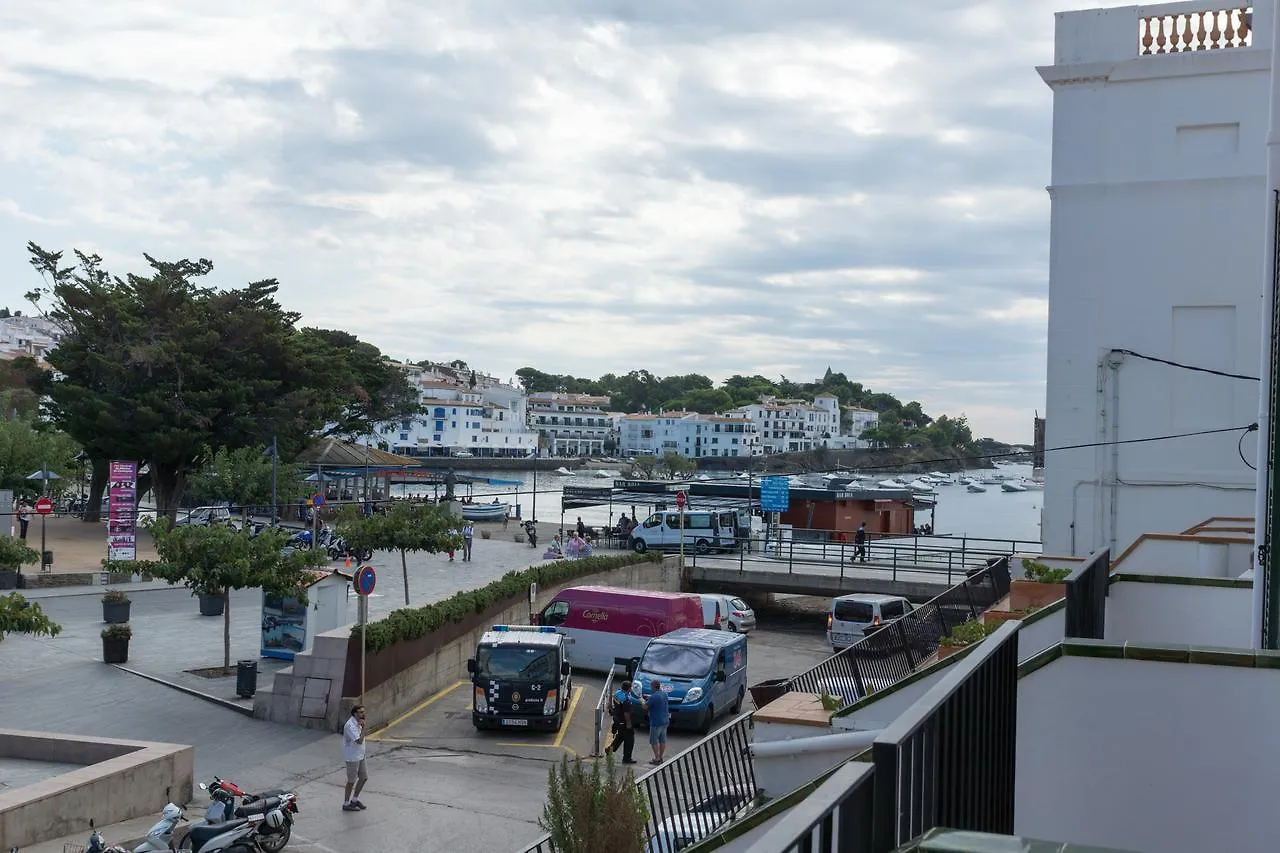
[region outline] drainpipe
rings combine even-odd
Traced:
[[[1272,24],[1270,93],[1271,97],[1269,131],[1267,142],[1267,170],[1264,251],[1265,277],[1262,284],[1260,380],[1255,514],[1254,582],[1251,634],[1255,648],[1276,649],[1280,617],[1280,587],[1277,583],[1276,562],[1270,553],[1276,519],[1274,502],[1276,469],[1273,455],[1276,395],[1273,365],[1276,355],[1274,315],[1276,309],[1277,263],[1277,192],[1280,188],[1280,62],[1276,62],[1276,51],[1280,46],[1280,14],[1273,10]]]
[[[748,748],[754,758],[782,757],[832,751],[855,751],[870,747],[883,730],[850,732],[752,744]]]
[[[1119,371],[1124,355],[1113,349],[1108,356],[1107,363],[1110,369],[1111,393],[1110,423],[1111,427],[1111,488],[1109,538],[1111,554],[1118,554],[1117,543],[1119,476],[1119,450],[1120,430],[1119,403],[1120,399],[1119,386]]]

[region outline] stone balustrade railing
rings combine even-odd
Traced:
[[[1252,6],[1142,17],[1139,21],[1139,55],[1151,55],[1249,47],[1252,43]]]

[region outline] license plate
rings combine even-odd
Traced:
[[[846,634],[835,634],[834,636],[837,642],[847,643],[852,642],[853,638],[852,635]]]
[[[501,725],[506,726],[528,726],[529,722],[527,719],[501,719]]]

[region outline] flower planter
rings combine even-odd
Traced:
[[[1009,606],[1011,610],[1025,610],[1032,607],[1042,608],[1064,598],[1066,594],[1066,583],[1059,583],[1049,584],[1026,580],[1013,580],[1010,587]]]
[[[16,570],[0,570],[0,590],[12,590],[17,588],[17,580],[18,574]]]
[[[110,624],[119,624],[129,622],[131,601],[125,601],[123,602],[103,602],[103,621]]]
[[[208,595],[202,594],[198,596],[199,600],[199,611],[201,616],[222,616],[224,608],[224,597],[220,594]]]
[[[943,660],[969,647],[962,645],[958,645],[956,646],[939,646],[937,653],[937,660]]]
[[[983,619],[985,624],[993,629],[1005,622],[1013,620],[1019,621],[1029,615],[1026,611],[1020,610],[993,610],[986,611],[983,615]]]
[[[128,655],[129,639],[112,639],[104,637],[102,640],[103,646],[103,657],[104,663],[111,664],[120,664],[127,663],[128,659]]]

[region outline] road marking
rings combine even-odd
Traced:
[[[571,747],[553,743],[551,744],[543,744],[523,742],[495,742],[496,746],[523,748],[560,749],[578,758],[579,754]]]
[[[464,681],[459,681],[454,684],[438,692],[407,712],[373,733],[366,736],[366,740],[379,740],[383,734],[451,693],[468,682]]]
[[[574,688],[568,710],[553,745],[560,748],[564,738],[568,730],[579,701],[584,689],[581,685]]]

